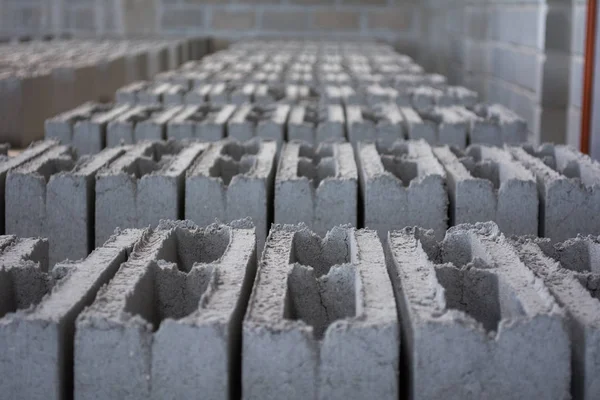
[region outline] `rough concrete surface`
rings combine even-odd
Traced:
[[[77,317],[74,350],[74,379],[75,397],[79,399],[112,398],[190,398],[202,393],[202,397],[229,399],[240,388],[234,382],[239,373],[242,320],[254,278],[256,261],[256,240],[254,230],[248,222],[243,222],[199,228],[189,221],[175,222],[163,221],[156,229],[147,231],[108,285],[101,289],[92,305]]]
[[[318,234],[323,235],[333,226],[345,224],[357,225],[358,193],[357,169],[351,144],[345,143],[322,143],[317,148],[302,142],[291,141],[287,143],[283,148],[276,176],[274,198],[274,222],[280,224],[295,224],[303,222],[312,230]]]
[[[243,341],[242,396],[246,399],[336,399],[397,398],[399,394],[399,351],[389,351],[398,348],[400,339],[391,283],[385,269],[384,253],[375,231],[336,227],[322,239],[302,225],[274,225],[267,241],[243,324]]]
[[[563,399],[569,397],[570,381],[570,355],[568,331],[564,321],[564,313],[550,292],[519,257],[519,253],[492,223],[480,223],[473,225],[460,225],[449,229],[442,242],[437,243],[432,233],[415,228],[391,232],[388,237],[388,268],[395,290],[401,320],[403,353],[410,371],[410,397],[417,399],[448,399],[483,398],[512,399],[518,392],[518,397]],[[539,368],[549,364],[552,368]]]
[[[277,145],[275,141],[254,139],[246,142],[239,142],[232,140],[224,140],[211,145],[188,171],[185,184],[185,218],[202,225],[213,223],[215,219],[224,222],[250,217],[255,225],[259,254],[262,250],[269,226],[276,166],[275,158]]]
[[[376,230],[381,238],[385,238],[388,231],[410,226],[418,226],[434,229],[438,236],[442,237],[447,227],[447,219],[448,199],[445,186],[446,172],[434,155],[430,146],[424,141],[397,142],[390,147],[381,147],[373,143],[358,143],[358,157],[360,190],[362,198],[362,212],[365,227]]]

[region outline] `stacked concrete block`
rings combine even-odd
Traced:
[[[202,155],[187,173],[185,188],[185,217],[201,225],[212,223],[215,219],[226,222],[242,218],[250,217],[256,227],[259,254],[261,253],[268,230],[270,214],[272,207],[273,186],[275,176],[277,143],[273,141],[256,139],[243,143],[231,140],[225,140],[212,144]]]
[[[72,149],[68,146],[55,146],[28,162],[8,172],[5,184],[5,232],[23,237],[47,236],[48,211],[47,206],[47,186],[51,176],[62,171],[71,170],[75,164],[75,156]],[[63,204],[62,207],[69,207],[69,204]]]
[[[451,225],[490,221],[494,221],[505,235],[538,235],[538,211],[539,205],[536,181],[534,175],[513,159],[508,151],[494,147],[474,145],[467,149],[466,153],[451,149],[447,146],[433,148],[434,153],[446,171],[446,182],[450,203],[449,216]]]
[[[327,104],[337,104],[349,106],[350,105],[360,105],[365,103],[365,100],[361,93],[356,90],[351,86],[347,85],[343,85],[337,86],[329,85],[325,87],[321,95],[321,101]]]
[[[165,139],[167,130],[167,124],[182,111],[183,107],[167,107],[160,105],[134,105],[124,112],[108,123],[106,133],[106,147],[113,147],[126,144],[131,144],[146,140],[161,140]]]
[[[11,314],[28,308],[32,305],[39,303],[53,285],[53,277],[49,274],[48,251],[48,240],[39,238],[21,238],[11,235],[2,235],[0,239],[0,289],[0,326],[3,326],[5,321]],[[6,374],[10,373],[10,362],[18,353],[8,346],[2,346],[3,356],[0,360],[0,369]],[[1,334],[4,339],[7,335],[8,331]]]
[[[519,163],[533,173],[537,180],[540,205],[540,225],[539,234],[555,241],[562,241],[580,234],[600,235],[600,164],[586,156],[564,145],[546,145],[536,149],[529,147],[511,147],[510,152]]]
[[[36,254],[32,251],[23,258],[31,261],[20,261],[16,268],[7,270],[12,273],[18,270],[23,273],[28,272],[20,280],[15,282],[16,296],[12,311],[0,318],[0,348],[4,349],[0,362],[0,370],[5,378],[0,384],[0,390],[9,398],[48,399],[57,400],[73,396],[73,344],[75,332],[75,319],[84,308],[92,303],[97,293],[115,274],[123,262],[125,262],[135,243],[142,238],[142,230],[127,230],[118,233],[84,260],[73,263],[66,263],[55,265],[52,275],[60,278],[50,291],[40,287],[38,294],[35,287],[30,286],[36,279],[52,283],[53,279],[46,274],[48,259],[39,256],[47,251],[48,243],[40,240],[29,240],[32,245],[37,245]],[[22,301],[20,290],[35,296],[31,301],[32,307]],[[13,238],[16,242],[11,248],[23,247],[23,242]],[[1,260],[5,255],[10,249],[4,250]]]
[[[242,395],[244,399],[331,399],[398,398],[400,385],[399,368],[399,329],[392,287],[386,271],[384,253],[375,231],[337,227],[328,232],[324,239],[316,235],[302,225],[274,225],[267,241],[243,324],[243,340]]]
[[[109,123],[130,109],[130,105],[116,105],[109,104],[105,105],[93,105],[79,109],[80,112],[75,113],[62,120],[64,125],[65,129],[71,129],[73,133],[71,143],[76,150],[79,156],[90,154],[96,154],[106,147],[107,133],[107,128]]]
[[[360,190],[362,201],[362,212],[365,227],[376,230],[383,240],[389,231],[409,226],[418,226],[435,230],[437,237],[442,237],[447,227],[448,199],[445,186],[446,172],[434,155],[430,146],[423,140],[418,141],[398,142],[388,147],[378,146],[374,143],[359,143],[357,148],[359,171]]]
[[[12,170],[28,163],[32,160],[58,145],[56,141],[47,140],[33,144],[22,152],[13,157],[4,157],[0,158],[0,232],[5,234],[5,210],[6,182],[7,174]]]
[[[227,134],[227,123],[235,112],[236,106],[231,104],[225,105],[219,105],[204,104],[200,105],[190,105],[186,106],[171,119],[168,124],[167,135],[168,139],[193,139],[205,141],[217,141],[223,139]]]
[[[185,191],[185,173],[208,147],[203,143],[170,142],[143,142],[129,149],[126,153],[96,174],[95,197],[95,243],[99,244],[107,240],[116,228],[139,228],[156,225],[162,219],[182,219],[184,210],[183,202]]]
[[[312,103],[300,104],[292,107],[289,116],[287,128],[287,136],[288,140],[301,140],[311,144],[318,144],[327,141],[338,140],[345,140],[345,117],[344,108],[340,105],[325,105]]]
[[[434,107],[420,111],[421,116],[423,120],[430,121],[435,128],[435,137],[424,138],[431,144],[445,144],[455,146],[464,150],[468,143],[470,129],[472,121],[478,117],[464,107],[456,106],[450,107]]]
[[[381,103],[393,103],[403,107],[412,107],[412,104],[410,96],[407,91],[400,91],[388,86],[382,86],[378,84],[374,84],[366,87],[365,90],[366,103],[372,106]]]
[[[210,83],[206,83],[208,84],[203,84],[191,90],[184,96],[184,100],[185,104],[190,105],[201,105],[210,102],[209,95],[212,90],[214,85]]]
[[[472,111],[485,121],[489,131],[491,125],[496,127],[493,132],[496,136],[496,142],[491,144],[501,143],[512,144],[519,144],[527,142],[528,134],[527,124],[525,120],[509,109],[499,104],[486,105],[484,104],[479,104],[472,107]],[[480,135],[475,128],[471,133],[472,142],[482,143],[484,140],[489,141],[489,132],[486,136],[484,129]]]
[[[391,232],[388,238],[388,269],[395,291],[400,316],[403,341],[402,353],[406,358],[410,372],[410,390],[412,398],[448,398],[457,399],[490,397],[508,399],[515,397],[559,399],[569,398],[570,380],[570,353],[568,332],[564,322],[564,312],[540,279],[528,268],[530,261],[520,259],[518,250],[502,235],[496,225],[490,222],[476,225],[462,225],[449,229],[441,243],[437,243],[431,233],[414,228]]]
[[[322,143],[318,147],[301,142],[293,141],[287,143],[283,148],[275,182],[274,207],[274,219],[277,224],[295,224],[303,222],[312,230],[318,234],[322,235],[335,226],[345,224],[357,225],[357,201],[358,193],[357,170],[352,147],[349,143]]]
[[[52,265],[65,259],[78,260],[84,258],[97,246],[103,243],[95,243],[95,194],[96,176],[98,172],[123,155],[130,148],[126,147],[118,147],[105,150],[78,163],[73,169],[60,172],[51,176],[48,182],[46,190],[46,222],[45,233],[50,239],[49,258]]]
[[[228,136],[237,140],[245,141],[254,137],[258,137],[275,140],[280,148],[285,139],[286,124],[290,110],[290,106],[285,104],[275,104],[267,106],[244,104],[239,107],[231,117],[227,123]]]
[[[428,86],[432,88],[443,88],[447,86],[447,79],[443,75],[437,74],[399,74],[394,76],[392,86],[397,89],[403,91],[421,86]]]
[[[422,139],[430,143],[437,143],[437,134],[438,128],[435,122],[427,119],[423,119],[417,111],[411,107],[400,107],[400,111],[402,115],[404,122],[406,132],[409,139],[417,140]]]
[[[404,119],[402,114],[398,107],[392,103],[381,103],[370,107],[353,106],[351,105],[346,106],[346,122],[349,141],[355,145],[361,141],[376,141],[380,142],[385,146],[391,146],[395,141],[403,139],[407,136],[404,131]]]
[[[146,105],[179,105],[183,104],[184,95],[188,92],[184,87],[166,82],[137,81],[116,91],[116,101],[119,104]]]
[[[100,291],[92,305],[77,318],[74,348],[74,396],[79,399],[106,398],[190,398],[202,393],[202,397],[227,399],[239,394],[238,375],[240,359],[242,320],[255,275],[256,255],[256,240],[254,231],[248,223],[240,222],[229,225],[213,225],[201,229],[188,221],[177,222],[164,221],[156,229],[146,232],[141,241],[136,244],[131,255],[104,289]],[[180,373],[183,364],[194,377]]]
[[[567,314],[567,321],[571,342],[571,393],[574,399],[593,399],[600,389],[600,318],[598,283],[600,282],[599,260],[600,244],[597,237],[587,236],[569,240],[552,246],[547,239],[518,238],[513,240],[513,244],[518,248],[521,258],[545,284]]]

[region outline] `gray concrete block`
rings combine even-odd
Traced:
[[[400,111],[402,115],[405,125],[405,129],[408,135],[408,138],[415,140],[422,139],[429,143],[436,143],[437,137],[437,126],[433,121],[427,120],[423,120],[419,114],[411,107],[400,107]]]
[[[488,125],[496,125],[498,130],[500,131],[501,142],[508,144],[521,144],[527,142],[528,132],[527,124],[525,120],[512,111],[499,104],[488,105],[480,104],[473,107],[472,109],[477,115],[485,120]],[[475,132],[471,134],[475,139],[477,136]]]
[[[252,218],[256,231],[259,255],[268,232],[270,211],[272,207],[273,189],[275,174],[276,141],[255,139],[244,143],[231,140],[224,140],[211,145],[187,173],[185,188],[185,218],[204,226],[217,220],[225,222],[248,217]]]
[[[382,86],[377,84],[373,84],[366,87],[365,93],[367,104],[372,106],[381,103],[394,103],[402,107],[412,107],[411,99],[407,92],[401,92],[389,86]]]
[[[267,241],[243,324],[242,398],[247,399],[332,399],[397,398],[399,394],[399,329],[392,288],[385,266],[384,254],[376,232],[345,227],[335,227],[323,238],[317,236],[302,225],[274,225]]]
[[[423,120],[430,121],[435,128],[435,141],[430,144],[451,145],[463,149],[467,146],[471,124],[473,120],[477,118],[474,114],[462,107],[455,106],[449,107],[434,107],[427,109],[421,110],[420,114]]]
[[[540,223],[539,234],[555,241],[561,241],[581,234],[585,235],[590,234],[596,235],[600,234],[600,164],[586,156],[564,145],[545,145],[537,149],[530,147],[521,148],[512,146],[509,151],[518,162],[533,173],[537,180],[540,205]]]
[[[479,97],[477,92],[470,90],[462,86],[448,86],[443,89],[443,96],[438,99],[437,105],[441,107],[460,106],[470,108],[475,107],[478,101]]]
[[[494,221],[505,235],[538,235],[538,211],[539,205],[536,180],[533,175],[511,157],[508,151],[494,147],[473,145],[464,153],[446,146],[434,148],[434,153],[446,171],[446,181],[450,203],[449,215],[451,226],[466,223]]]
[[[521,258],[544,283],[567,314],[567,321],[571,342],[571,393],[574,399],[594,399],[600,388],[599,370],[600,372],[600,311],[598,307],[600,274],[597,267],[599,263],[600,245],[597,237],[587,236],[569,240],[552,246],[547,239],[534,239],[522,238],[513,240],[513,245],[518,248]]]
[[[405,91],[411,88],[415,88],[421,86],[429,86],[433,88],[443,88],[447,86],[447,79],[443,75],[435,74],[400,74],[395,76],[394,75],[392,86],[400,91]]]
[[[276,140],[279,149],[285,140],[286,126],[290,110],[290,106],[285,104],[275,104],[268,106],[263,106],[255,104],[245,104],[238,107],[227,123],[228,137],[238,140],[243,141],[258,137]]]
[[[9,171],[5,183],[5,229],[7,233],[25,237],[47,237],[47,185],[51,176],[60,172],[71,170],[75,164],[75,159],[72,148],[67,146],[55,146],[27,163]]]
[[[46,141],[34,143],[22,152],[13,157],[7,158],[2,158],[0,161],[0,233],[5,233],[5,200],[6,192],[5,193],[7,173],[12,170],[28,163],[37,157],[57,146],[58,142],[51,140],[46,140]]]
[[[322,90],[321,97],[321,101],[325,104],[354,105],[361,105],[366,103],[366,99],[358,92],[352,87],[348,85],[339,85],[341,86],[327,85]]]
[[[381,238],[385,238],[388,231],[399,229],[409,226],[418,226],[435,230],[437,236],[442,238],[447,226],[448,197],[445,186],[446,174],[442,166],[435,157],[430,146],[423,140],[418,141],[398,142],[389,147],[378,146],[374,143],[359,143],[357,147],[360,189],[362,198],[364,226],[377,231]]]
[[[88,102],[79,106],[72,110],[68,111],[46,120],[45,123],[45,139],[57,140],[63,144],[72,144],[73,142],[75,124],[79,121],[89,119],[96,113],[109,111],[112,107],[111,105]]]
[[[568,332],[564,322],[564,313],[542,281],[533,274],[519,257],[519,253],[501,233],[495,224],[488,222],[450,228],[441,244],[435,241],[432,234],[415,227],[389,233],[388,240],[388,269],[395,291],[400,316],[403,341],[402,352],[409,364],[411,397],[418,399],[456,399],[493,397],[500,399],[512,399],[518,392],[518,397],[560,399],[568,398],[570,386],[570,356]]]
[[[345,106],[346,114],[346,129],[348,133],[348,140],[354,145],[361,141],[374,141],[381,142],[383,146],[391,146],[395,141],[403,139],[408,136],[404,131],[404,118],[397,106],[391,102],[386,104],[378,104],[371,107],[365,107],[349,105]]]
[[[108,123],[112,121],[130,109],[130,105],[108,105],[104,106],[98,106],[91,110],[86,115],[76,119],[74,126],[72,144],[75,148],[79,156],[90,154],[95,154],[101,151],[106,145],[106,134]]]
[[[107,240],[116,228],[140,228],[156,225],[162,219],[183,219],[183,198],[185,191],[185,174],[202,152],[206,150],[207,145],[202,143],[187,144],[183,142],[143,142],[133,147],[121,157],[97,173],[95,193],[96,193],[95,214],[95,243],[99,244]]]
[[[353,153],[352,145],[348,143],[322,143],[317,148],[303,142],[292,141],[287,143],[283,148],[275,182],[274,211],[274,219],[277,224],[295,224],[303,222],[312,230],[318,234],[323,235],[335,226],[346,224],[357,225],[357,217],[358,181],[356,164]]]
[[[174,222],[164,221],[154,230],[150,230],[134,248],[133,252],[106,287],[101,290],[92,305],[76,319],[74,374],[75,399],[112,398],[190,398],[202,393],[205,398],[226,399],[233,397],[239,388],[235,371],[239,371],[242,320],[255,275],[256,245],[254,230],[245,222],[229,225],[213,225],[200,229],[189,221]]]
[[[213,84],[207,83],[209,84],[203,84],[194,88],[187,93],[184,98],[185,104],[190,105],[201,105],[209,102],[209,94],[213,88]]]
[[[99,243],[95,243],[94,217],[96,176],[99,170],[104,168],[126,152],[128,148],[120,147],[105,150],[78,163],[72,170],[60,172],[51,176],[46,187],[46,225],[45,234],[51,239],[49,254],[51,265],[66,259],[77,260],[85,258]]]
[[[0,388],[8,398],[47,399],[61,399],[72,396],[73,368],[73,345],[76,317],[84,308],[92,303],[98,291],[112,278],[131,251],[134,245],[142,236],[142,230],[127,230],[114,235],[104,246],[97,248],[87,259],[72,263],[59,264],[55,267],[55,271],[63,270],[68,271],[51,290],[43,290],[45,296],[32,303],[32,307],[28,308],[21,304],[16,304],[15,311],[5,315],[0,320],[0,348],[9,349],[0,360],[0,370],[5,378],[0,384]],[[35,277],[49,282],[53,279],[44,276],[42,267],[37,271],[29,265],[30,273],[28,279],[32,282]],[[47,252],[47,242],[38,241]],[[24,287],[29,291],[34,291],[32,287]]]
[[[106,147],[114,147],[126,144],[132,144],[146,140],[164,140],[166,136],[167,126],[168,122],[179,114],[183,109],[183,107],[168,107],[160,105],[138,105],[130,108],[125,112],[108,123],[106,133]]]
[[[318,144],[327,141],[338,140],[345,140],[345,115],[343,106],[339,105],[320,105],[311,102],[311,103],[297,105],[292,107],[289,116],[287,128],[287,136],[288,140],[301,140],[311,144]]]
[[[225,105],[216,105],[205,104],[201,105],[190,105],[186,106],[173,118],[169,121],[167,131],[167,137],[170,139],[192,139],[212,142],[223,139],[227,134],[227,123],[235,112],[236,106],[231,104]]]
[[[18,238],[12,235],[0,236],[0,296],[0,327],[4,326],[7,317],[20,310],[25,310],[41,301],[51,288],[54,282],[53,277],[49,274],[48,253],[48,240],[39,238]],[[11,372],[11,360],[18,356],[18,352],[9,346],[3,346],[3,355],[0,359],[0,369],[7,377]],[[4,388],[12,383],[3,379],[0,387]],[[7,337],[6,332],[1,337]]]

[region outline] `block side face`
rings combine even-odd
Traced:
[[[318,362],[318,348],[303,332],[293,329],[275,332],[257,326],[249,322],[244,322],[243,337],[242,398],[247,399],[254,399],[259,398],[272,400],[285,398],[302,400],[308,398],[313,399],[317,398],[318,378],[317,374]]]
[[[324,399],[336,398],[341,399],[362,399],[372,397],[377,398],[397,398],[399,394],[399,356],[400,352],[398,327],[396,323],[380,324],[363,326],[359,323],[342,323],[334,323],[328,330],[324,341],[321,346],[319,377],[319,398]]]
[[[59,399],[63,397],[67,388],[63,388],[63,376],[66,360],[62,356],[61,329],[57,324],[25,319],[22,314],[13,314],[0,322],[0,348],[4,349],[0,358],[0,371],[3,377],[0,388],[7,398],[40,398]]]
[[[318,234],[323,235],[329,230],[338,225],[348,224],[357,225],[357,198],[358,194],[357,181],[350,179],[329,179],[320,183],[316,193],[316,199],[314,207],[314,217],[312,229]]]
[[[137,195],[135,199],[136,203],[137,218],[135,227],[139,228],[149,226],[157,226],[161,219],[167,219],[176,220],[180,219],[181,204],[183,200],[183,185],[179,182],[183,183],[183,177],[176,177],[160,175],[156,174],[143,177],[137,184]]]
[[[46,236],[45,230],[46,220],[46,182],[42,176],[30,174],[8,174],[6,185],[5,202],[6,200],[5,218],[6,232],[22,237],[31,237]]]
[[[217,323],[200,326],[184,324],[171,320],[163,322],[154,337],[152,348],[152,398],[157,400],[168,398],[192,398],[201,393],[204,398],[219,399],[229,399],[228,335],[226,327]],[[193,372],[192,376],[185,377],[188,373],[182,372],[181,365],[185,365],[188,371]]]
[[[50,264],[53,265],[57,262],[68,259],[77,260],[86,257],[89,250],[93,245],[93,234],[92,230],[94,222],[91,206],[94,202],[93,183],[92,178],[62,175],[54,177],[49,183],[47,190],[47,210],[48,216],[47,232],[50,238]]]
[[[95,231],[95,241],[96,245],[101,245],[111,236],[116,227],[125,228],[133,228],[137,227],[137,217],[135,200],[137,191],[137,184],[134,178],[128,175],[122,173],[113,175],[105,175],[98,177],[96,182]]]
[[[139,326],[82,326],[78,324],[75,337],[74,374],[74,388],[75,398],[81,399],[112,398],[132,399],[150,397],[151,351],[152,333]],[[106,353],[106,349],[111,349],[110,353]]]

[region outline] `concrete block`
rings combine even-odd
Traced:
[[[169,142],[144,142],[134,146],[121,157],[97,173],[95,193],[96,193],[95,216],[95,243],[102,243],[109,238],[116,228],[139,228],[156,225],[162,219],[183,219],[183,198],[185,191],[185,173],[208,147],[205,143]]]
[[[398,142],[389,147],[378,146],[374,143],[358,143],[358,157],[360,189],[363,201],[362,208],[365,227],[376,230],[383,240],[389,231],[409,226],[418,226],[435,230],[437,236],[442,238],[447,226],[448,197],[445,186],[446,174],[442,166],[435,157],[430,146],[423,140],[418,141]]]
[[[287,128],[287,134],[288,140],[301,140],[311,144],[318,144],[327,141],[338,140],[345,140],[345,117],[344,108],[340,105],[319,105],[315,103],[307,103],[293,106],[290,112]]]
[[[71,110],[57,115],[45,121],[45,139],[57,140],[63,144],[72,144],[74,135],[74,127],[77,122],[83,120],[90,119],[93,114],[110,110],[113,106],[91,102],[87,102]]]
[[[593,399],[600,388],[600,380],[597,375],[600,370],[600,335],[599,326],[600,316],[598,306],[598,282],[600,282],[600,273],[597,268],[599,262],[600,244],[597,237],[587,236],[569,240],[552,246],[547,239],[531,239],[527,238],[513,239],[512,243],[518,249],[521,258],[545,284],[566,313],[571,342],[571,393],[574,399]]]
[[[376,141],[381,142],[383,146],[391,146],[395,141],[406,138],[404,130],[404,118],[397,106],[392,103],[376,104],[371,107],[364,107],[352,105],[345,106],[346,114],[346,122],[349,141],[354,145],[361,141]]]
[[[513,159],[508,151],[494,147],[471,145],[464,154],[456,149],[452,150],[448,146],[433,148],[434,153],[446,171],[446,181],[450,203],[449,215],[451,226],[467,223],[494,221],[505,235],[538,235],[538,211],[539,205],[536,181],[534,175]]]
[[[47,237],[47,220],[48,212],[46,202],[47,184],[51,176],[62,171],[71,170],[75,164],[74,156],[72,148],[67,146],[55,146],[27,163],[9,171],[5,183],[5,229],[7,233],[25,237]]]
[[[435,241],[432,234],[415,227],[390,233],[388,239],[388,269],[396,294],[403,338],[411,338],[404,341],[402,351],[411,374],[410,381],[411,393],[414,398],[430,399],[449,398],[455,399],[492,397],[502,399],[512,399],[517,393],[525,398],[563,399],[569,397],[570,381],[569,339],[563,312],[548,290],[519,257],[519,253],[501,233],[495,224],[488,222],[450,228],[441,244]]]
[[[26,310],[31,306],[40,302],[50,289],[54,282],[48,271],[48,240],[38,238],[18,238],[12,235],[0,236],[0,296],[0,327],[4,326],[4,322],[14,313],[20,310]],[[16,349],[9,346],[3,346],[3,355],[0,359],[0,370],[8,376],[11,372],[11,360],[18,356]],[[11,389],[10,385],[14,382],[3,380],[0,387]],[[5,332],[0,333],[1,340],[8,336]]]
[[[402,107],[412,107],[411,99],[409,95],[406,91],[400,91],[388,86],[383,86],[376,84],[365,87],[367,105],[368,104],[372,106],[381,103],[394,103]]]
[[[405,125],[405,129],[409,139],[417,140],[422,139],[429,143],[437,143],[437,126],[433,121],[427,120],[423,120],[416,110],[411,107],[400,107],[400,111],[402,115]]]
[[[365,104],[366,102],[362,95],[358,92],[352,87],[348,85],[339,85],[341,86],[328,85],[323,88],[321,95],[321,101],[327,104],[354,105],[358,105]]]
[[[130,109],[130,105],[108,105],[104,106],[97,106],[90,110],[85,116],[75,117],[75,121],[73,131],[73,137],[72,144],[76,150],[79,156],[90,154],[95,154],[101,151],[106,145],[106,137],[107,127],[109,123]]]
[[[45,233],[50,239],[49,257],[51,265],[66,259],[77,260],[85,258],[99,243],[95,243],[94,221],[96,176],[99,170],[103,169],[127,151],[126,147],[106,149],[95,155],[83,160],[75,166],[72,170],[60,172],[51,176],[48,182],[46,190],[46,228]]]
[[[76,317],[85,307],[90,305],[101,287],[112,278],[131,251],[134,245],[142,236],[142,230],[126,230],[115,235],[103,246],[95,250],[87,259],[72,263],[58,264],[54,271],[64,270],[68,272],[52,290],[41,288],[45,296],[36,295],[31,308],[27,307],[17,295],[13,311],[5,315],[0,321],[0,348],[9,349],[0,360],[0,369],[6,378],[0,383],[0,387],[8,398],[51,399],[57,400],[72,396],[73,368],[73,345]],[[47,258],[38,266],[32,267],[32,261],[21,261],[29,270],[28,281],[33,282],[36,278],[51,284],[52,278],[42,271],[47,271]],[[48,242],[36,239],[39,254],[48,250]],[[36,293],[35,287],[22,287],[29,293]]]
[[[473,91],[461,86],[449,86],[443,89],[443,96],[438,99],[437,105],[442,107],[457,106],[461,106],[469,108],[476,106],[479,96],[477,92]]]
[[[284,145],[277,172],[275,184],[274,219],[277,224],[296,224],[302,222],[306,223],[309,228],[318,234],[323,235],[335,226],[346,224],[357,225],[357,213],[358,183],[357,170],[352,147],[350,143],[323,143],[316,147],[302,142],[292,141]]]
[[[247,399],[338,399],[395,398],[399,397],[399,326],[394,306],[393,291],[386,270],[383,250],[375,232],[347,227],[335,227],[322,239],[302,225],[274,225],[267,241],[243,324],[242,398]]]
[[[57,146],[58,142],[51,140],[44,141],[35,143],[14,157],[0,159],[0,233],[5,234],[5,212],[6,182],[7,174],[12,170],[30,162],[44,153]]]
[[[214,85],[209,83],[210,84],[203,84],[194,88],[187,93],[184,98],[185,104],[190,105],[201,105],[209,102],[209,94],[212,90]]]
[[[536,149],[527,145],[523,148],[511,147],[510,151],[514,158],[524,167],[530,170],[537,179],[540,207],[539,234],[556,242],[577,236],[578,234],[589,235],[600,235],[600,164],[586,156],[564,145],[544,145]]]
[[[488,125],[497,125],[500,135],[502,143],[511,144],[521,144],[527,142],[528,130],[526,121],[515,113],[507,108],[499,104],[488,105],[480,104],[471,108],[475,113],[486,121]],[[472,134],[473,139],[477,140],[478,136],[475,131]]]
[[[164,140],[166,136],[167,126],[168,122],[177,116],[183,109],[183,107],[167,107],[160,105],[141,105],[134,106],[108,123],[106,135],[106,147],[114,147],[126,144],[133,144],[145,140]]]
[[[201,225],[212,223],[217,219],[224,222],[250,217],[256,227],[258,250],[260,255],[268,231],[270,210],[272,209],[273,188],[276,167],[275,162],[277,145],[275,141],[255,139],[244,143],[231,140],[222,140],[211,145],[188,172],[185,185],[185,217]]]
[[[168,122],[167,137],[170,139],[192,139],[212,142],[223,139],[227,134],[227,123],[235,112],[236,106],[231,104],[225,105],[217,105],[203,104],[201,105],[190,105],[186,106],[173,118]]]
[[[284,104],[276,104],[268,106],[245,104],[237,108],[236,112],[232,115],[227,124],[228,137],[243,141],[258,137],[276,140],[279,149],[285,140],[286,125],[291,106]]]
[[[445,144],[457,147],[463,149],[467,146],[471,122],[477,118],[474,114],[462,107],[434,107],[422,110],[420,113],[423,120],[430,121],[435,128],[435,141],[429,144]]]
[[[443,75],[437,74],[401,74],[394,76],[392,86],[400,91],[403,91],[425,85],[434,88],[443,88],[447,86],[447,79]]]
[[[202,392],[206,398],[228,399],[240,392],[236,372],[240,369],[240,359],[242,320],[255,275],[256,255],[255,234],[247,222],[229,225],[213,225],[200,229],[189,221],[174,222],[164,221],[156,229],[146,232],[129,257],[106,287],[99,292],[94,302],[76,320],[74,351],[74,379],[75,399],[108,398],[191,398]],[[193,371],[194,379],[182,370],[182,365],[186,371]]]

